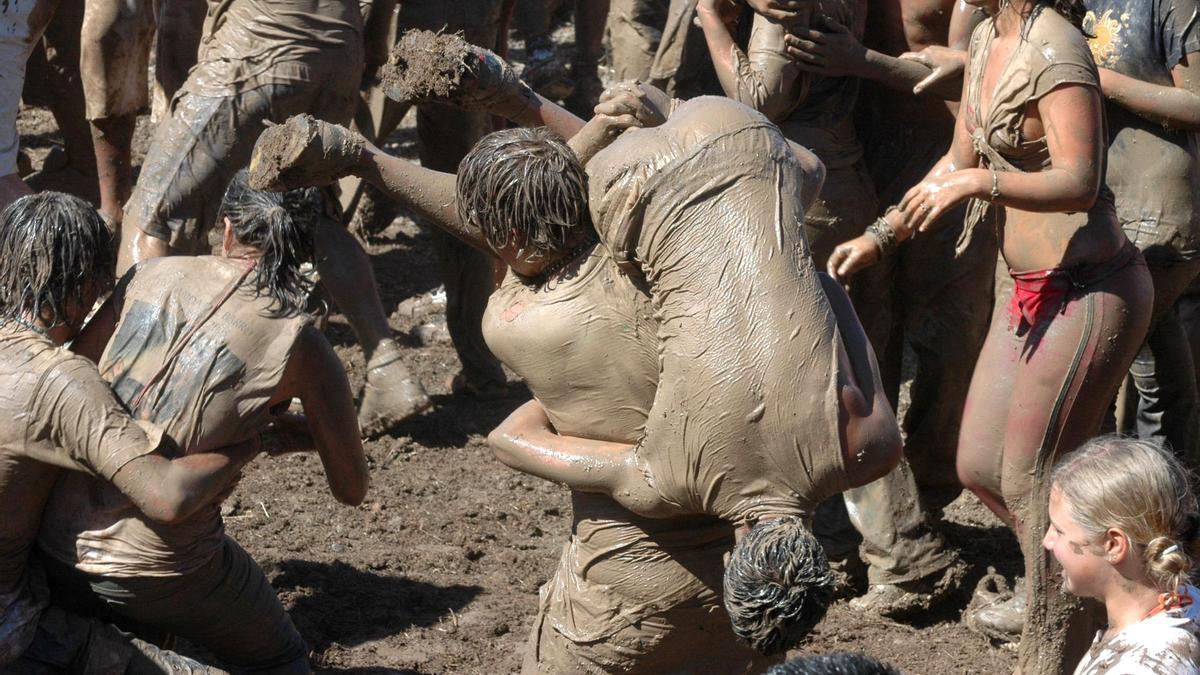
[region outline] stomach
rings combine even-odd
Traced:
[[[1090,212],[1062,213],[1036,213],[1006,207],[1003,225],[1000,232],[1002,254],[1011,272],[1017,273],[1058,268],[1069,268],[1077,265],[1102,263],[1116,255],[1128,241],[1121,229],[1111,202],[1097,203]]]

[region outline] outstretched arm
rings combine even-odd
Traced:
[[[1172,68],[1173,85],[1160,85],[1142,81],[1106,68],[1099,68],[1101,89],[1106,98],[1150,121],[1168,128],[1192,131],[1200,130],[1200,52],[1185,54],[1182,62]]]
[[[324,468],[331,493],[340,502],[350,505],[359,505],[367,493],[369,477],[350,387],[343,367],[326,339],[315,327],[310,326],[301,331],[275,397],[278,401],[298,397],[304,409],[308,427]]]
[[[634,445],[563,436],[556,433],[543,407],[535,400],[531,400],[516,410],[488,435],[488,440],[499,460],[511,468],[585,492],[608,494],[628,509],[646,515],[654,510],[660,499],[636,464]]]
[[[255,438],[244,443],[212,452],[193,454],[171,459],[156,453],[148,454],[128,462],[113,476],[112,483],[150,519],[165,524],[173,524],[184,520],[206,505],[220,503],[236,487],[242,468],[259,453],[259,441]]]

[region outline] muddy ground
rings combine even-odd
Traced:
[[[327,673],[462,673],[488,675],[517,672],[535,609],[538,587],[550,576],[569,527],[569,502],[564,488],[510,471],[493,458],[484,435],[530,394],[515,381],[508,396],[491,402],[449,395],[448,380],[457,368],[437,297],[438,275],[427,233],[403,213],[384,231],[365,240],[394,330],[408,341],[407,361],[434,398],[434,408],[391,435],[365,444],[373,478],[368,500],[357,509],[338,505],[327,491],[318,459],[304,456],[256,460],[225,509],[228,531],[263,565],[311,649],[314,666]],[[965,494],[947,508],[940,529],[972,567],[964,591],[936,611],[904,624],[861,615],[839,600],[802,651],[861,650],[893,663],[907,673],[1009,673],[1014,655],[969,632],[959,619],[974,583],[991,564],[1010,576],[1020,567],[1014,539],[978,502]],[[51,116],[31,108],[20,115],[22,139],[37,167],[58,135]],[[356,388],[362,385],[364,364],[347,323],[335,314],[326,328]],[[395,153],[415,159],[415,134],[411,116],[389,144]],[[52,179],[44,183],[95,196],[86,181]],[[142,117],[135,149],[139,160],[148,142],[149,120]]]

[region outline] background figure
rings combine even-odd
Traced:
[[[597,70],[603,53],[603,38],[610,5],[609,0],[517,0],[515,18],[517,27],[524,39],[528,61],[521,77],[536,91],[553,100],[563,100],[571,111],[585,118],[590,116],[602,90]],[[563,66],[552,37],[555,13],[572,8],[575,40],[574,50],[569,71]]]
[[[607,20],[607,27],[613,83],[635,79],[649,82],[654,61],[668,17],[670,0],[611,0]],[[579,4],[586,4],[586,0]]]
[[[56,0],[9,0],[0,14],[0,209],[31,191],[18,173],[19,137],[17,130],[17,119],[28,58],[52,17],[57,4]]]

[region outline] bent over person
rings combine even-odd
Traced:
[[[111,284],[113,265],[110,236],[99,214],[80,198],[48,192],[20,198],[0,214],[0,393],[0,504],[4,510],[0,520],[0,670],[23,672],[203,672],[203,666],[131,639],[109,626],[48,604],[48,593],[40,556],[32,551],[43,509],[56,481],[66,472],[91,477],[127,499],[131,509],[150,522],[163,524],[187,519],[231,490],[241,468],[259,452],[257,442],[171,459],[174,442],[157,427],[133,420],[88,360],[61,347],[76,335],[98,295]]]
[[[96,332],[81,337],[85,341],[101,340],[116,327],[99,362],[101,373],[138,418],[160,424],[191,451],[229,444],[273,427],[277,450],[317,450],[334,497],[351,506],[361,502],[367,489],[367,472],[347,378],[330,345],[302,309],[310,286],[300,267],[313,256],[313,231],[321,201],[315,190],[278,195],[249,191],[241,174],[232,181],[221,210],[225,226],[222,256],[156,258],[141,265],[116,288],[111,312],[102,312],[93,322]],[[144,518],[124,496],[84,477],[60,482],[48,506],[39,538],[51,577],[83,608],[127,624],[177,635],[200,646],[236,671],[307,672],[307,648],[257,563],[225,533],[218,500],[179,522],[163,525]],[[307,418],[286,413],[293,398],[299,398]]]

